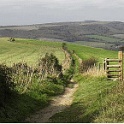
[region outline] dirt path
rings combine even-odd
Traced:
[[[68,88],[68,86],[65,90],[65,93],[62,95],[61,95],[54,97],[50,105],[47,107],[41,110],[40,110],[33,115],[32,115],[25,120],[25,122],[34,123],[42,123],[49,122],[49,118],[53,116],[55,114],[59,112],[60,112],[66,108],[70,106],[73,100],[73,95],[76,90],[78,86],[78,84],[73,84],[73,88]]]

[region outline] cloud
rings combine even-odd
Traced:
[[[99,8],[107,8],[111,7],[115,8],[120,7],[124,7],[124,0],[82,0],[83,3],[87,6],[95,6]]]
[[[93,6],[101,8],[116,7],[114,8],[119,7],[123,7],[124,5],[124,0],[0,0],[0,6],[34,6],[38,5],[48,7],[52,6],[55,7],[62,7],[63,5],[63,9],[65,7],[72,6],[70,7],[87,6]]]
[[[0,0],[0,9],[3,11],[0,11],[1,18],[0,21],[0,25],[3,24],[25,24],[44,23],[48,22],[65,21],[71,21],[92,20],[124,20],[124,16],[123,18],[122,13],[124,10],[124,0]]]

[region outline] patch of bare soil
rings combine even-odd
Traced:
[[[65,91],[63,95],[60,95],[53,98],[50,105],[47,107],[41,110],[40,110],[33,115],[32,115],[25,120],[25,122],[34,123],[42,123],[49,122],[49,118],[53,116],[55,114],[60,112],[71,105],[73,100],[73,95],[76,90],[77,90],[78,84],[74,83],[73,82],[73,87],[71,88],[67,87],[66,89],[65,87]]]

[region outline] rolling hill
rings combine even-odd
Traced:
[[[43,56],[47,53],[52,53],[57,56],[58,59],[61,64],[65,57],[63,50],[61,48],[61,44],[56,42],[40,41],[36,40],[24,39],[15,38],[17,39],[13,42],[7,41],[10,39],[8,38],[0,38],[0,64],[3,63],[8,64],[6,65],[11,66],[13,63],[24,62],[28,63],[31,66],[36,66],[37,64],[37,60],[41,58],[39,57],[45,57]]]
[[[14,37],[32,39],[37,39],[41,40],[45,39],[55,41],[66,41],[71,42],[82,41],[84,45],[90,45],[87,42],[92,42],[92,44],[95,44],[95,42],[100,43],[105,43],[108,45],[99,45],[99,47],[110,49],[116,49],[116,46],[119,45],[123,45],[124,39],[123,41],[124,27],[124,22],[113,21],[113,22],[92,21],[85,21],[83,22],[64,22],[56,23],[40,24],[30,25],[12,26],[1,26],[0,29],[0,36],[3,37]],[[98,47],[98,45],[93,45],[96,47]],[[85,40],[86,42],[84,42]],[[90,46],[92,46],[91,44]],[[122,35],[119,35],[120,34]],[[108,38],[105,38],[106,37]]]

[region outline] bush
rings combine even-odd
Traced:
[[[15,40],[12,36],[9,40],[10,42],[14,42]]]
[[[11,76],[12,72],[12,69],[6,66],[7,65],[2,65],[1,63],[0,68],[0,108],[2,105],[3,107],[6,102],[8,98],[10,98],[12,91],[14,91],[14,83],[12,81],[12,74]]]
[[[90,68],[91,68],[96,65],[97,61],[96,58],[92,57],[86,60],[83,60],[80,66],[80,72],[85,72]]]
[[[27,65],[27,63],[20,63],[22,62],[14,64],[12,68],[13,68],[13,72],[16,73],[23,72],[24,76],[25,75],[32,72],[32,68]]]
[[[38,69],[39,72],[43,78],[45,78],[49,76],[55,76],[55,77],[60,74],[61,74],[62,68],[61,64],[60,66],[59,63],[59,62],[57,58],[55,58],[57,57],[52,54],[50,54],[46,53],[45,57],[40,59],[38,65],[39,66]]]
[[[16,88],[15,88],[19,93],[23,93],[27,91],[25,90],[27,90],[29,86],[33,81],[32,81],[34,76],[34,72],[32,68],[27,65],[27,63],[23,63],[19,62],[21,63],[14,64],[12,68],[13,69],[12,73],[13,77],[12,75],[13,78],[12,78],[15,84],[16,84]]]

